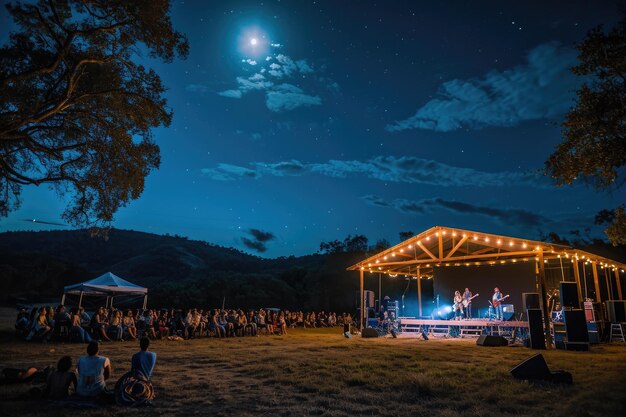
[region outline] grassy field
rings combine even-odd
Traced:
[[[625,416],[626,400],[626,347],[615,345],[594,346],[591,352],[544,351],[550,368],[572,371],[575,383],[571,387],[549,384],[533,385],[511,379],[509,369],[535,352],[521,347],[477,347],[474,340],[363,339],[359,338],[345,339],[338,329],[292,331],[288,336],[155,342],[151,347],[159,355],[153,378],[157,395],[154,407],[131,411],[132,415],[301,416],[457,416]],[[0,348],[0,368],[54,365],[61,355],[71,355],[75,360],[84,352],[85,346],[68,344],[38,344],[12,341],[8,321],[4,318]],[[67,410],[48,407],[45,402],[14,400],[17,395],[27,390],[28,386],[0,386],[0,415],[41,416],[127,416],[130,410],[112,406],[99,410]],[[130,342],[113,342],[102,345],[101,353],[111,358],[114,372],[110,385],[129,368],[130,357],[137,345]],[[3,317],[13,312],[5,309]]]

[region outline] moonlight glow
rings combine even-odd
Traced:
[[[251,38],[250,40],[250,44],[253,46],[256,46],[258,42],[259,41],[255,38]]]
[[[266,32],[257,26],[245,28],[239,33],[237,43],[239,52],[245,57],[250,58],[258,58],[269,52],[270,44],[269,38]]]

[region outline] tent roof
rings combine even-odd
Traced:
[[[86,294],[100,294],[104,295],[113,294],[145,294],[148,292],[147,288],[134,284],[121,278],[110,272],[108,272],[98,277],[81,283],[65,286],[63,291],[67,294],[79,294],[81,291]]]
[[[435,226],[399,244],[365,259],[346,269],[395,274],[416,275],[419,266],[419,276],[432,276],[434,267],[449,266],[470,266],[504,264],[528,261],[537,261],[541,252],[545,262],[551,259],[560,259],[564,262],[585,262],[596,263],[603,268],[619,269],[622,274],[626,268],[626,264],[568,246],[550,243],[441,226]]]

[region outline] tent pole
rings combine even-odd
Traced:
[[[82,289],[80,292],[79,301],[78,307],[80,308],[82,305],[83,293]]]
[[[64,292],[61,299],[61,305],[65,305],[65,301],[66,295]]]
[[[147,294],[144,295],[143,310],[145,310],[147,306]]]
[[[419,316],[418,319],[422,317],[422,303],[421,286],[420,267],[418,264],[417,269],[417,285],[418,305],[418,312]]]
[[[550,318],[548,310],[547,296],[546,281],[545,276],[544,257],[543,250],[540,250],[538,254],[538,265],[539,275],[540,291],[543,303],[544,328],[546,343],[546,347],[550,350],[552,347],[552,342],[550,328]]]
[[[113,302],[114,296],[111,296],[110,299],[110,307],[113,308]]]
[[[364,323],[363,318],[365,314],[364,313],[364,272],[362,268],[360,271],[360,317],[359,322],[360,330],[362,331],[364,327],[363,325]]]

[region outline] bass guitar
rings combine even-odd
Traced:
[[[505,295],[507,296],[502,297],[498,300],[493,300],[493,305],[494,307],[498,307],[502,302],[504,300],[509,297],[509,295]]]
[[[471,300],[480,295],[478,293],[467,299],[463,299],[462,303],[463,307],[467,308],[468,306],[471,302]]]

